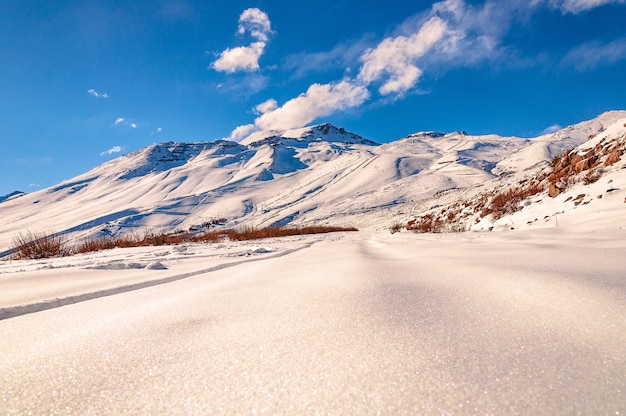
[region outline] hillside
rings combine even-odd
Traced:
[[[626,111],[614,111],[550,134],[531,139],[490,135],[469,135],[464,132],[441,133],[429,132],[416,133],[386,144],[378,144],[344,129],[325,124],[289,131],[256,132],[238,143],[227,141],[155,144],[105,163],[79,176],[50,188],[1,202],[0,251],[9,248],[13,235],[24,230],[43,230],[64,233],[75,239],[87,236],[110,235],[146,229],[165,231],[197,229],[217,219],[225,219],[228,226],[247,225],[259,226],[325,224],[387,229],[394,222],[408,222],[436,206],[474,198],[495,188],[510,186],[544,171],[554,156],[578,146],[578,151],[623,138],[626,131]],[[623,162],[597,169],[598,180],[583,193],[594,197],[594,204],[576,205],[577,213],[597,207],[597,196],[609,193],[602,203],[623,199]],[[570,193],[579,191],[577,185],[553,199],[541,193],[523,213],[532,217],[522,219],[520,212],[506,217],[517,223],[532,221],[537,227],[545,216],[568,210]],[[505,218],[471,218],[482,230],[508,224]]]

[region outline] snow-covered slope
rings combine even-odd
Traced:
[[[528,139],[493,135],[473,136],[462,132],[446,133],[418,133],[381,145],[328,124],[287,131],[256,132],[239,143],[225,141],[190,143],[161,143],[120,157],[61,184],[0,203],[0,251],[10,247],[12,238],[19,232],[26,230],[66,233],[73,238],[127,232],[187,230],[219,218],[227,220],[229,226],[245,225],[325,224],[380,228],[451,200],[471,197],[486,189],[537,172],[546,166],[553,155],[586,142],[590,136],[606,131],[618,135],[626,131],[626,111],[606,113],[593,120],[568,127],[554,134]]]

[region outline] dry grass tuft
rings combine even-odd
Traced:
[[[13,243],[14,247],[11,251],[11,258],[16,259],[38,259],[54,257],[59,257],[68,255],[72,252],[68,248],[65,238],[58,234],[28,231],[20,233],[14,238]]]

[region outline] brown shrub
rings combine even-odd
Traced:
[[[17,259],[37,259],[66,256],[70,254],[67,242],[63,236],[59,234],[26,231],[17,235],[13,240],[14,248],[11,250],[12,258]]]
[[[404,227],[402,223],[398,222],[394,222],[390,227],[390,230],[391,234],[394,234],[401,231]]]
[[[538,183],[534,182],[525,187],[519,186],[495,194],[486,205],[481,212],[481,217],[482,217],[492,214],[495,220],[502,217],[502,216],[516,212],[520,209],[520,203],[525,199],[531,196],[533,196],[544,191],[544,187]]]

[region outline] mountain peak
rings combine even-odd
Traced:
[[[283,139],[292,139],[301,142],[307,143],[317,141],[336,142],[348,144],[360,144],[374,146],[379,145],[376,142],[366,139],[359,135],[348,131],[341,127],[337,127],[329,123],[325,123],[296,129],[259,131],[251,134],[247,137],[240,141],[241,144],[256,147],[265,144],[277,142]]]

